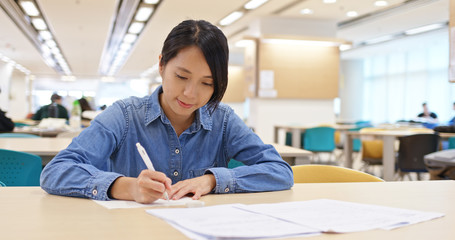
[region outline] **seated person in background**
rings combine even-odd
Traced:
[[[450,125],[454,125],[455,123],[455,117],[454,117],[447,123]],[[453,110],[455,110],[455,101],[453,104]]]
[[[82,118],[84,120],[90,120],[94,118],[89,118],[85,116],[84,117],[84,112],[88,113],[86,112],[88,111],[93,112],[93,110],[89,103],[86,99],[86,98],[83,97],[78,100],[81,108]]]
[[[32,119],[35,120],[41,120],[44,118],[50,118],[48,117],[57,118],[64,118],[68,120],[69,118],[68,112],[66,108],[65,107],[61,105],[62,100],[61,96],[55,93],[51,96],[51,104],[43,106],[33,115]]]
[[[4,111],[0,110],[0,132],[9,132],[13,130],[15,126],[12,120],[5,115],[6,113]],[[1,94],[1,90],[0,88],[0,92]]]
[[[423,110],[423,112],[417,115],[419,116],[416,117],[423,118],[427,119],[430,122],[437,122],[438,120],[438,119],[437,115],[433,112],[429,111],[427,104],[428,103],[424,103],[422,104]]]

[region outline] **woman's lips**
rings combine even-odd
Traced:
[[[182,106],[184,108],[190,108],[194,105],[192,104],[187,104],[177,99],[178,102],[180,106]]]

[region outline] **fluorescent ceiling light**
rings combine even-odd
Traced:
[[[322,41],[302,40],[282,39],[264,39],[260,41],[264,43],[278,44],[293,45],[301,45],[316,46],[329,47],[338,46],[342,43],[337,42],[327,41]]]
[[[141,21],[139,22],[145,21],[150,17],[153,12],[154,9],[151,7],[140,7],[136,14],[135,19],[137,21]]]
[[[62,76],[61,79],[63,81],[75,81],[76,79],[76,77],[74,76]]]
[[[39,31],[39,35],[45,40],[53,39],[52,38],[52,34],[50,32],[46,30],[47,31]]]
[[[323,3],[334,3],[337,1],[335,0],[323,0]]]
[[[442,28],[444,25],[440,23],[436,24],[432,24],[416,28],[405,31],[406,36],[407,35],[411,35],[425,32],[437,29]]]
[[[137,37],[137,35],[133,34],[126,34],[123,40],[123,42],[128,43],[132,43],[136,41]]]
[[[355,11],[348,11],[346,14],[346,16],[351,17],[357,17],[358,15],[359,14]]]
[[[392,40],[394,38],[393,35],[388,35],[384,36],[372,39],[365,41],[366,44],[374,44],[387,41]]]
[[[128,30],[129,33],[137,34],[141,32],[144,26],[144,23],[140,22],[133,22],[130,26]]]
[[[156,4],[160,1],[158,0],[144,0],[143,2],[147,4]]]
[[[131,43],[128,43],[124,42],[120,45],[119,49],[122,50],[126,51],[130,49],[131,47]]]
[[[40,14],[40,13],[33,1],[21,1],[19,2],[22,8],[28,16],[39,16]]]
[[[353,47],[349,44],[342,44],[339,46],[339,50],[341,51],[345,51],[350,49]]]
[[[103,82],[114,82],[115,80],[116,79],[110,76],[104,76],[106,77],[102,77],[101,80]]]
[[[380,1],[376,1],[375,0],[374,5],[380,7],[387,6],[388,4],[388,2],[387,1],[379,0]]]
[[[267,2],[269,0],[252,0],[248,2],[244,5],[244,8],[250,10],[255,9],[260,6]]]
[[[46,43],[47,46],[51,49],[56,47],[57,45],[57,43],[53,40],[47,40]]]
[[[33,26],[38,30],[45,30],[47,29],[47,25],[46,24],[42,18],[33,18],[32,21]]]
[[[234,12],[233,12],[224,18],[219,22],[221,24],[219,25],[225,26],[230,24],[242,17],[244,13],[240,11],[236,11]]]
[[[303,15],[313,14],[315,12],[311,9],[307,8],[303,9],[299,12]]]

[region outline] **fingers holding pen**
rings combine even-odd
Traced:
[[[158,199],[163,197],[163,195],[167,190],[168,192],[172,191],[171,180],[162,173],[160,172],[148,170],[143,170],[138,177],[136,182],[138,189],[137,189],[139,201],[145,203],[150,203]]]

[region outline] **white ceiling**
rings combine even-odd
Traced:
[[[374,7],[375,0],[339,0],[335,3],[325,4],[320,0],[271,0],[257,9],[249,12],[242,18],[230,26],[222,28],[227,36],[238,36],[237,32],[250,26],[253,21],[269,16],[293,19],[310,19],[331,20],[338,23],[350,20],[345,14],[351,10],[357,11],[361,16],[372,14],[381,16],[377,17],[367,17],[351,26],[340,28],[337,33],[337,37],[355,42],[382,35],[437,22],[448,21],[449,11],[449,0],[389,0],[389,7]],[[98,72],[101,56],[107,40],[114,14],[118,4],[118,0],[36,0],[51,28],[74,75],[79,79],[94,79],[100,77]],[[231,12],[241,8],[248,0],[163,0],[162,1],[134,48],[126,63],[116,76],[120,78],[138,77],[144,71],[157,63],[162,44],[168,32],[181,21],[187,19],[203,19],[216,23]],[[55,71],[46,65],[38,51],[9,18],[4,11],[0,10],[0,53],[8,57],[27,68],[38,78],[59,78]],[[310,8],[314,10],[314,14],[304,16],[299,13],[302,8]],[[386,14],[376,14],[386,8],[393,8],[399,6],[399,10],[390,11]]]

